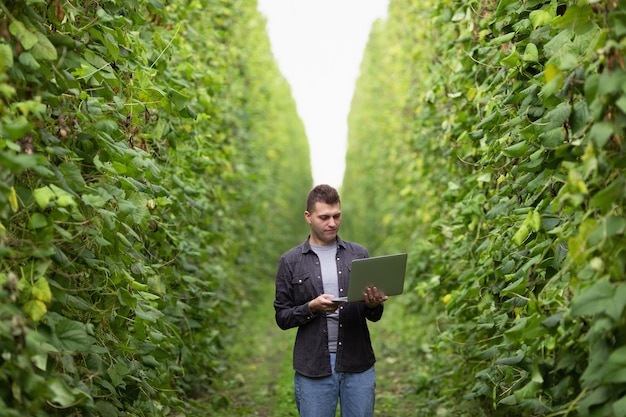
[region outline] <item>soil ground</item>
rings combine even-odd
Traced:
[[[262,417],[298,417],[293,396],[293,371],[291,365],[292,345],[296,330],[281,331],[274,322],[273,297],[273,287],[268,286],[259,302],[246,308],[241,321],[243,325],[235,331],[232,345],[228,350],[228,370],[218,390],[220,401],[214,402],[220,406],[211,414],[220,417],[233,416]],[[377,358],[377,382],[376,417],[416,416],[420,400],[415,389],[426,381],[420,381],[416,357],[427,355],[427,350],[417,338],[418,318],[406,313],[397,296],[387,301],[382,321],[369,325]]]

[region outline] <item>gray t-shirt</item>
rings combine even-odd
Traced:
[[[339,289],[336,257],[337,247],[337,243],[331,245],[323,246],[311,245],[312,250],[316,253],[320,261],[324,291],[327,294],[339,295]],[[336,352],[337,348],[338,326],[338,310],[332,313],[327,313],[327,325],[329,348],[330,352]]]

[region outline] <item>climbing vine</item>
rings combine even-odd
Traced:
[[[392,0],[387,21],[377,23],[370,39],[352,107],[344,199],[369,212],[368,227],[358,223],[352,233],[379,251],[408,250],[410,262],[410,288],[404,299],[431,329],[429,363],[420,364],[422,383],[415,387],[429,407],[419,415],[508,416],[626,416],[624,389],[624,325],[626,254],[624,126],[626,122],[623,83],[626,74],[623,59],[626,16],[622,1],[430,1]]]
[[[271,54],[263,20],[253,0],[223,1],[164,2],[159,0],[61,1],[0,2],[0,416],[92,415],[113,416],[206,415],[208,406],[221,400],[210,395],[213,380],[223,377],[223,346],[237,315],[232,300],[253,298],[256,282],[271,277],[274,266],[266,248],[292,244],[288,219],[265,215],[268,209],[301,201],[311,183],[308,147],[287,83],[280,75]]]

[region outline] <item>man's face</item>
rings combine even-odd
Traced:
[[[317,202],[313,211],[311,212],[305,210],[305,219],[310,225],[311,230],[310,243],[316,245],[321,246],[330,245],[335,241],[341,221],[341,209],[340,204],[330,205],[325,203]]]

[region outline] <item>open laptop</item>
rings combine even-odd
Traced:
[[[379,291],[388,296],[398,295],[403,292],[405,273],[406,273],[407,253],[396,254],[353,260],[351,265],[350,280],[347,297],[337,297],[330,300],[334,302],[344,302],[363,301],[363,294],[367,287],[377,287]]]

